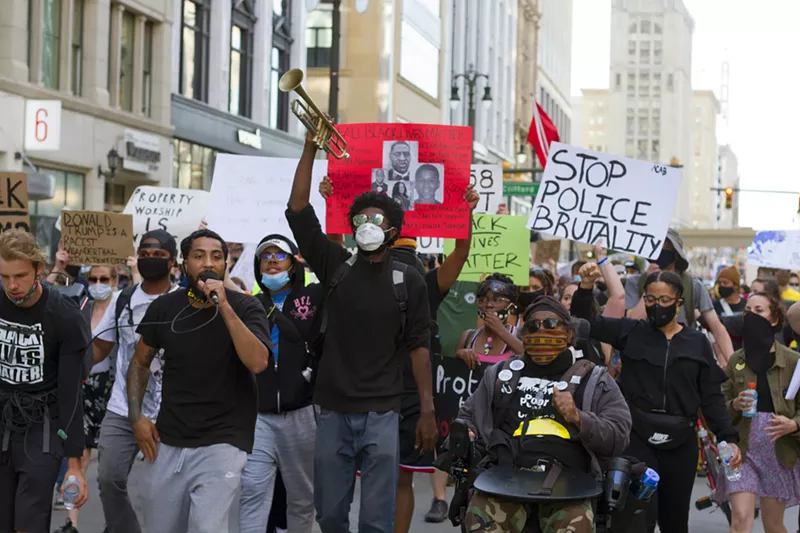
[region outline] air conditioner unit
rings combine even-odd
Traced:
[[[32,200],[43,200],[52,199],[55,194],[55,176],[41,172],[27,172],[27,189],[29,201]]]

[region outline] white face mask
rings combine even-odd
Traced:
[[[94,300],[98,300],[103,301],[110,297],[112,293],[112,289],[110,284],[97,283],[88,286],[88,291],[90,295]]]
[[[367,252],[372,252],[378,249],[385,242],[385,235],[383,230],[378,226],[372,223],[364,223],[356,230],[356,242],[361,249]]]

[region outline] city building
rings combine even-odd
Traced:
[[[684,166],[685,173],[672,221],[677,226],[693,226],[691,179],[692,159],[692,95],[691,80],[693,19],[681,0],[614,0],[612,4],[611,24],[610,70],[608,100],[607,151],[639,159],[668,164],[673,162]]]
[[[518,155],[516,162],[519,167],[531,167],[535,158],[533,148],[527,141],[527,137],[533,113],[533,107],[536,95],[538,64],[538,40],[540,21],[539,0],[518,0],[517,15],[517,25],[516,82],[515,97],[516,101],[514,145]]]
[[[451,53],[448,48],[452,31],[450,27],[452,3],[446,0],[406,0],[402,2],[341,0],[341,28],[338,93],[338,123],[381,122],[447,123],[449,115]],[[331,47],[333,37],[333,16],[330,0],[321,2],[315,10],[309,12],[306,27],[307,43],[307,92],[321,110],[329,110]]]
[[[608,103],[609,91],[605,89],[582,89],[582,94],[579,98],[579,107],[575,109],[575,98],[573,102],[573,135],[572,144],[594,151],[612,153],[616,155],[626,155],[623,153],[611,151],[607,135],[607,129],[609,121],[608,113],[609,109]]]
[[[115,2],[83,0],[4,0],[0,12],[0,131],[0,170],[31,172],[31,177],[44,176],[53,186],[53,196],[28,202],[32,225],[39,243],[54,255],[58,240],[54,227],[62,208],[103,210],[116,189],[144,184],[170,185],[172,130],[170,119],[170,96],[172,57],[173,2],[162,0],[120,0]],[[26,115],[27,101],[60,101],[60,113],[55,109],[34,108]],[[26,159],[39,169],[38,175],[25,163]],[[25,141],[26,134],[32,134],[35,141]]]
[[[175,0],[172,4],[175,23],[172,35],[171,119],[175,130],[172,145],[172,185],[181,188],[210,189],[214,162],[217,153],[287,157],[297,157],[301,150],[304,130],[290,112],[290,102],[298,96],[278,90],[280,76],[292,68],[306,69],[306,21],[308,14],[305,0]]]
[[[728,145],[723,145],[719,147],[719,167],[717,188],[722,189],[730,187],[736,190],[739,188],[740,180],[738,169],[738,160],[732,148]],[[735,229],[739,227],[739,219],[740,193],[734,192],[732,199],[732,209],[727,209],[725,205],[725,192],[716,193],[716,198],[717,228],[722,229]]]
[[[684,184],[688,183],[691,194],[689,219],[693,228],[717,228],[720,195],[711,188],[716,188],[720,178],[717,134],[717,118],[720,112],[720,104],[713,91],[707,90],[693,91],[692,132],[692,162],[690,167],[684,167],[683,178]]]

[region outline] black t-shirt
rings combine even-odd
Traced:
[[[424,279],[426,286],[431,317],[436,317],[439,308],[446,295],[441,292],[438,281],[438,268],[429,271],[425,274]],[[404,394],[417,394],[417,388],[415,379],[413,373],[413,365],[409,356],[404,364]],[[431,334],[431,347],[435,344],[436,339],[434,338],[435,332],[432,327]]]
[[[738,303],[734,304],[728,304],[732,313],[736,314],[744,312],[746,305],[746,301],[743,297]],[[720,300],[715,300],[713,303],[716,312],[719,317],[727,315],[727,313],[724,309]]]
[[[192,448],[226,443],[251,453],[257,412],[257,399],[255,378],[239,358],[225,322],[219,315],[197,331],[183,334],[172,333],[170,323],[182,309],[181,318],[175,325],[176,332],[186,331],[202,325],[213,317],[215,311],[212,307],[198,312],[195,308],[184,309],[189,302],[185,290],[181,289],[160,297],[150,304],[137,330],[146,346],[164,349],[164,365],[162,403],[156,425],[163,442],[169,446]],[[270,346],[269,326],[264,308],[255,297],[228,290],[226,294],[229,303],[246,327],[266,346]],[[196,312],[191,318],[182,319]]]
[[[65,450],[68,457],[80,457],[84,445],[82,403],[79,395],[83,376],[84,358],[90,339],[89,326],[75,302],[44,285],[39,301],[29,308],[18,307],[8,300],[4,291],[0,290],[0,390],[10,391],[15,390],[32,393],[57,392],[56,396],[50,399],[49,406],[51,419],[59,421],[52,430],[64,429],[67,434]]]
[[[403,388],[403,366],[410,351],[419,348],[429,348],[431,316],[423,277],[413,268],[406,268],[405,279],[408,298],[403,338],[398,338],[401,330],[401,312],[392,283],[393,260],[388,256],[381,262],[373,263],[360,255],[326,300],[327,321],[323,352],[317,378],[314,401],[324,408],[341,412],[372,412],[400,411]],[[302,254],[323,285],[328,286],[341,266],[350,256],[349,252],[323,235],[311,205],[296,213],[287,210],[286,216]]]
[[[589,457],[578,436],[578,429],[565,421],[552,402],[554,386],[567,386],[561,379],[573,363],[571,353],[567,353],[549,365],[543,366],[527,361],[521,370],[521,374],[509,408],[508,414],[500,424],[500,429],[510,439],[506,441],[513,454],[515,465],[522,467],[530,467],[537,464],[538,459],[555,458],[566,467],[586,471],[589,467]]]

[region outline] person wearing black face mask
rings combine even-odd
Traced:
[[[672,272],[659,271],[648,275],[644,285],[644,298],[647,320],[638,320],[627,318],[615,319],[596,316],[592,289],[600,271],[596,265],[588,264],[581,268],[581,285],[572,298],[572,314],[590,320],[592,338],[609,344],[620,351],[622,362],[620,386],[631,410],[633,425],[630,444],[626,454],[637,458],[658,472],[661,478],[657,494],[648,505],[644,515],[647,531],[653,532],[657,521],[662,532],[688,533],[690,499],[695,477],[698,449],[694,428],[699,409],[719,441],[727,441],[734,449],[733,467],[741,462],[741,454],[735,444],[740,438],[731,422],[720,387],[727,378],[714,359],[710,344],[703,333],[680,324],[677,319],[678,310],[683,302],[683,286],[680,276]],[[639,524],[633,531],[644,531],[645,524]]]
[[[739,289],[741,282],[741,278],[738,270],[734,265],[720,270],[715,287],[715,294],[718,298],[714,303],[715,310],[720,317],[728,317],[743,312],[745,308],[746,302],[739,293]],[[737,349],[741,347],[741,343],[737,346],[735,342],[733,347]]]
[[[725,493],[729,495],[733,512],[731,532],[736,533],[749,533],[752,529],[756,498],[759,498],[763,521],[766,531],[783,531],[785,508],[800,503],[800,453],[796,445],[800,422],[800,397],[786,399],[785,394],[800,359],[800,355],[775,341],[775,332],[779,330],[784,322],[783,304],[776,298],[765,293],[754,293],[747,301],[742,332],[744,348],[733,354],[725,371],[730,380],[722,385],[731,417],[739,432],[741,449],[745,456],[739,480],[728,482]],[[753,405],[752,383],[757,394],[756,412],[753,418],[744,415]]]

